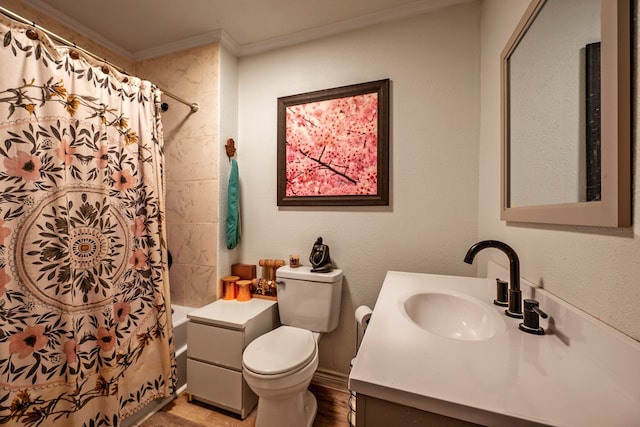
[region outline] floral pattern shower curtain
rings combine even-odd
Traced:
[[[89,61],[71,48],[57,46],[37,31],[0,17],[0,423],[15,426],[115,426],[153,399],[171,394],[175,388],[175,370],[164,229],[163,143],[158,111],[160,92],[150,83]]]

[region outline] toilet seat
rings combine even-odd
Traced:
[[[317,349],[317,344],[310,330],[287,326],[281,326],[276,329],[257,338],[246,347],[243,353],[243,364],[244,368],[254,373],[262,375],[277,375],[289,372],[294,372],[310,363],[316,355]]]

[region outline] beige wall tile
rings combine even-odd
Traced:
[[[209,45],[138,62],[135,67],[137,73],[176,95],[190,102],[198,103],[200,109],[193,114],[188,107],[165,95],[162,100],[170,106],[162,115],[166,160],[167,196],[167,224],[168,246],[175,258],[170,277],[171,294],[174,303],[195,307],[199,307],[215,300],[216,296],[217,213],[218,177],[217,163],[218,141],[218,45]]]
[[[168,181],[203,180],[208,180],[217,179],[217,162],[216,157],[217,145],[217,138],[209,136],[207,137],[190,138],[175,140],[170,140],[165,142],[166,164],[167,162],[166,175]]]
[[[168,244],[169,248],[172,252],[174,261],[179,264],[185,264],[207,266],[215,266],[216,262],[217,230],[217,225],[212,223],[200,223],[196,224],[182,223],[176,223],[174,224],[168,223]]]
[[[183,278],[184,292],[184,304],[191,307],[201,307],[215,300],[217,286],[216,271],[215,267],[193,266],[186,266],[183,268],[184,274]],[[189,280],[185,280],[188,276]]]

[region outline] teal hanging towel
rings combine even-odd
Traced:
[[[240,229],[239,198],[239,179],[238,166],[236,160],[232,158],[231,163],[231,169],[229,179],[227,201],[226,236],[228,249],[234,249],[239,243],[241,234]]]

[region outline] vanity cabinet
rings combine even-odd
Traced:
[[[239,302],[235,300],[218,300],[189,314],[189,320],[187,330],[187,389],[190,400],[194,399],[236,413],[243,419],[250,413],[257,403],[257,397],[245,382],[242,373],[242,354],[247,345],[255,339],[279,325],[277,302],[259,299],[252,299],[246,302]]]
[[[500,427],[581,426],[639,426],[640,414],[640,343],[574,308],[521,277],[522,298],[538,300],[548,317],[541,326],[554,332],[543,335],[528,334],[519,329],[520,320],[503,315],[504,309],[491,303],[496,294],[496,278],[504,279],[510,277],[509,271],[489,261],[486,279],[465,277],[389,271],[386,276],[349,376],[349,390],[356,394],[356,427],[399,426],[459,426],[480,425]],[[435,328],[443,323],[433,319],[447,319],[448,312],[442,312],[428,322],[418,323],[411,318],[406,303],[418,295],[451,294],[485,309],[487,319],[499,314],[494,325],[494,335],[487,339],[471,341],[443,335],[444,330]],[[462,310],[454,313],[462,325]],[[423,310],[437,307],[423,305]]]
[[[356,395],[356,427],[386,427],[392,425],[398,427],[407,426],[425,426],[430,425],[442,427],[482,427],[478,424],[472,423],[429,412],[361,394]]]

